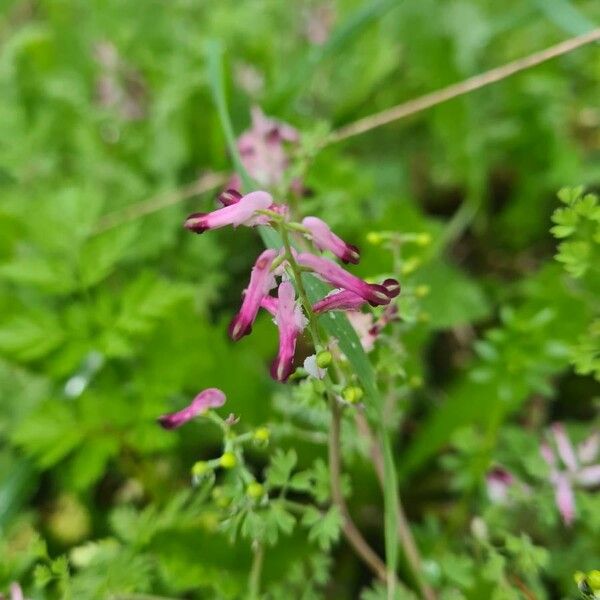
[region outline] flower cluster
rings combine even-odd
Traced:
[[[552,434],[551,439],[542,443],[540,450],[542,456],[550,470],[550,482],[554,489],[556,504],[565,524],[570,525],[575,517],[575,505],[574,486],[593,487],[600,485],[600,464],[591,464],[596,460],[600,450],[600,434],[596,432],[590,436],[575,448],[572,444],[563,426],[559,423],[555,423],[551,429]]]
[[[315,251],[297,250],[290,246],[281,250],[267,249],[260,254],[251,271],[249,283],[244,293],[240,310],[233,319],[229,328],[229,335],[235,342],[250,333],[254,322],[261,308],[270,313],[279,331],[279,350],[271,369],[271,376],[278,381],[286,381],[292,372],[297,339],[309,322],[296,296],[296,291],[289,279],[289,271],[293,266],[296,270],[310,272],[333,287],[333,291],[310,307],[315,316],[332,310],[357,311],[367,303],[372,306],[387,305],[400,293],[400,287],[395,279],[387,279],[380,284],[369,283],[353,275],[334,261],[319,254],[327,251],[343,262],[357,264],[361,256],[357,247],[347,243],[335,234],[325,222],[314,216],[305,217],[301,223],[290,222],[288,207],[274,202],[272,196],[264,191],[255,191],[243,196],[235,190],[228,190],[219,195],[220,208],[209,213],[194,213],[185,222],[186,228],[199,234],[211,229],[234,226],[276,225],[292,235],[300,235],[305,246],[307,240],[311,241]]]

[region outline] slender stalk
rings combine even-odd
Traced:
[[[407,561],[422,596],[427,600],[435,600],[436,597],[434,592],[423,579],[422,574],[422,563],[419,551],[411,532],[409,523],[404,510],[399,494],[397,494],[396,508],[398,537],[402,546]],[[357,428],[369,442],[370,451],[375,471],[381,487],[384,488],[384,460],[380,446],[376,442],[374,434],[363,414],[356,412],[356,418]]]
[[[349,512],[342,493],[341,482],[340,424],[341,420],[340,409],[334,397],[329,399],[332,419],[330,429],[329,460],[332,500],[340,511],[343,519],[343,531],[346,538],[355,551],[380,579],[385,582],[388,578],[388,572],[385,564],[366,542],[350,517]]]
[[[560,43],[540,51],[492,69],[441,89],[358,120],[334,131],[327,139],[323,145],[330,145],[412,115],[447,101],[507,78],[513,75],[575,50],[581,47],[600,40],[600,27],[585,34],[568,39]]]
[[[260,596],[260,584],[264,559],[264,544],[257,542],[255,542],[253,550],[253,560],[248,582],[249,594],[249,598],[252,600],[257,600]]]

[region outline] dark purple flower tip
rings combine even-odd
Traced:
[[[353,264],[358,264],[360,260],[360,252],[357,246],[350,244],[346,244],[346,247],[341,257],[342,262],[346,264],[350,263]]]
[[[232,320],[228,328],[228,334],[230,338],[234,341],[239,341],[243,337],[250,334],[252,330],[252,325],[243,321],[239,312]]]
[[[287,381],[291,374],[293,370],[293,357],[286,361],[280,360],[278,356],[277,358],[273,360],[270,370],[271,377],[275,380],[283,383]]]
[[[222,206],[230,206],[239,202],[242,197],[241,193],[234,189],[230,188],[222,192],[218,195],[217,200]]]
[[[367,301],[371,306],[386,305],[390,303],[391,297],[388,290],[384,285],[376,284],[369,284],[370,292]]]
[[[205,218],[207,213],[198,212],[192,214],[187,217],[184,223],[185,228],[198,234],[202,234],[209,228],[206,223]]]
[[[397,297],[400,293],[401,287],[398,281],[392,278],[387,278],[389,279],[384,280],[382,284],[386,289],[389,297],[393,298]]]

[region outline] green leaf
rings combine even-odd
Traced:
[[[64,339],[64,333],[56,318],[50,313],[37,311],[11,317],[0,325],[0,352],[23,362],[27,362],[43,358],[58,347]]]
[[[293,470],[297,463],[297,453],[292,449],[286,452],[278,448],[271,459],[271,463],[266,473],[266,479],[269,485],[275,487],[282,487],[287,484]]]
[[[311,506],[305,512],[302,519],[302,525],[308,527],[309,531],[308,535],[309,541],[317,542],[321,549],[325,551],[329,551],[333,543],[337,542],[339,538],[343,521],[342,515],[336,506],[332,506],[325,514]]]

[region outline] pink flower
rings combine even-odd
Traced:
[[[309,253],[301,253],[297,255],[297,262],[301,266],[312,270],[323,279],[332,285],[355,293],[374,306],[388,304],[393,296],[384,285],[374,284],[370,284],[346,271],[341,267],[332,261]]]
[[[277,307],[275,317],[275,322],[279,329],[279,350],[276,359],[272,362],[271,374],[274,379],[283,382],[287,380],[292,371],[297,338],[306,326],[307,320],[295,298],[295,291],[290,281],[284,281],[279,286]]]
[[[274,297],[269,295],[265,295],[261,301],[260,306],[274,316],[276,315],[278,303],[278,299]]]
[[[25,600],[23,592],[21,587],[18,583],[14,582],[13,582],[10,587],[10,600]],[[0,593],[0,598],[4,598],[3,597]]]
[[[600,464],[590,465],[590,463],[595,460],[599,450],[598,434],[594,433],[575,450],[562,424],[556,422],[551,428],[556,454],[548,442],[542,442],[540,449],[540,453],[550,469],[549,479],[554,489],[556,505],[566,525],[570,525],[575,517],[575,499],[573,487],[577,485],[584,487],[594,487],[600,485]]]
[[[183,409],[177,412],[163,415],[158,418],[158,422],[164,429],[172,429],[177,428],[184,424],[196,416],[204,413],[213,408],[217,408],[223,406],[226,400],[225,394],[219,388],[208,388],[199,393],[189,405]]]
[[[310,216],[303,219],[302,224],[310,233],[313,242],[318,249],[322,251],[328,250],[345,263],[349,263],[358,264],[360,257],[359,249],[355,245],[348,244],[332,232],[329,226],[323,221],[316,217]]]
[[[313,306],[313,310],[317,315],[331,310],[358,310],[367,302],[364,298],[354,292],[346,290],[336,290],[326,296],[322,299],[316,302]],[[382,284],[387,290],[388,295],[391,299],[399,295],[400,287],[397,281],[393,279],[386,279]]]
[[[236,227],[240,225],[253,226],[261,223],[261,218],[265,215],[257,215],[256,211],[270,208],[273,203],[271,195],[263,191],[255,191],[241,197],[237,201],[209,213],[194,213],[187,218],[184,225],[187,229],[199,234],[210,229],[217,229],[229,225]]]
[[[233,319],[229,327],[229,334],[232,340],[237,341],[242,337],[250,333],[261,303],[268,294],[276,285],[274,273],[271,272],[271,266],[278,253],[273,249],[269,249],[262,252],[256,261],[251,273],[250,282],[245,292],[241,308],[237,315]]]
[[[252,178],[265,187],[272,187],[281,183],[285,172],[289,164],[289,157],[284,143],[297,143],[299,139],[298,131],[286,123],[266,117],[258,105],[251,108],[251,127],[240,136],[237,143],[242,163]],[[239,188],[239,179],[235,176],[230,183],[231,187]]]
[[[491,502],[495,504],[505,504],[508,499],[509,488],[515,483],[515,479],[509,471],[502,467],[495,467],[488,472],[486,478],[487,493]]]

